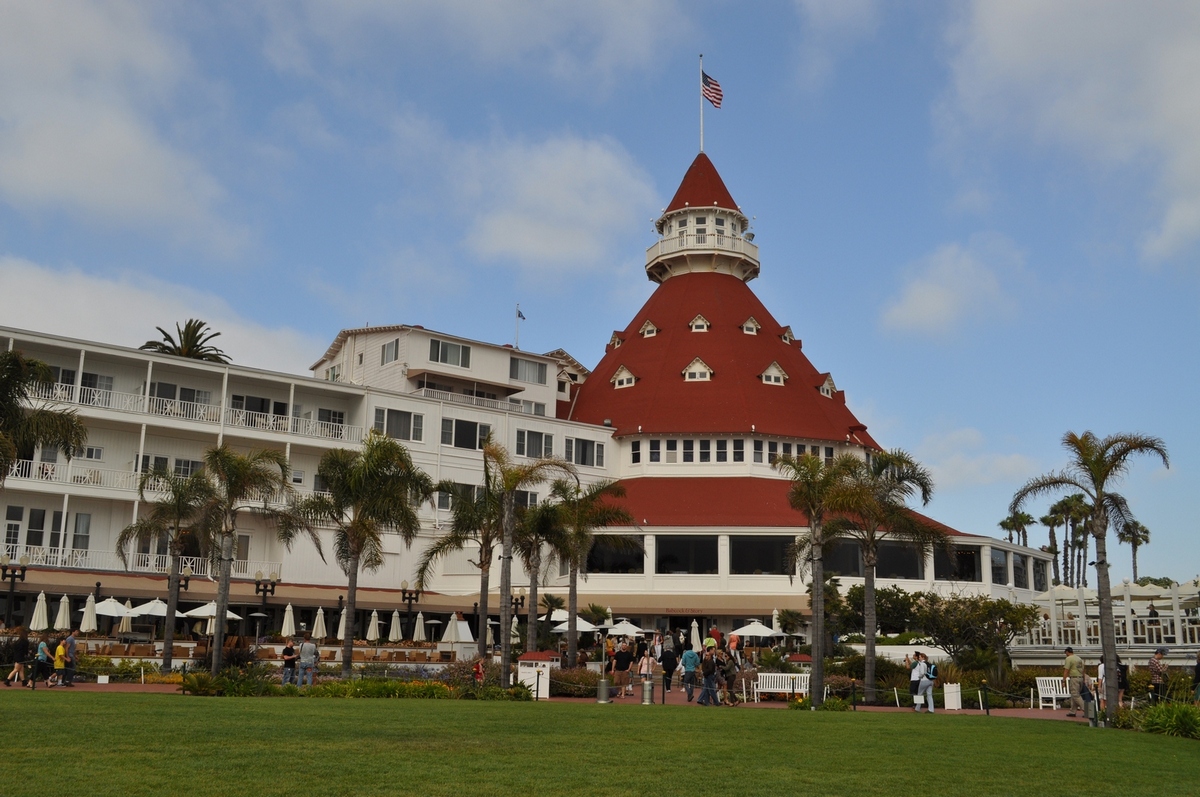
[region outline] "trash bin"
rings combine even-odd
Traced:
[[[645,678],[642,682],[642,699],[641,701],[643,705],[652,705],[654,702],[654,683],[652,678]]]

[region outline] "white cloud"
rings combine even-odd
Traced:
[[[151,339],[158,339],[157,325],[174,333],[174,324],[194,317],[202,319],[222,335],[213,343],[224,350],[236,363],[303,374],[325,349],[329,342],[288,328],[267,327],[239,315],[220,296],[138,275],[113,279],[85,274],[75,269],[54,269],[20,258],[0,255],[0,316],[6,326],[135,347]],[[47,315],[47,307],[53,307],[53,317]]]
[[[156,28],[144,5],[116,2],[7,3],[0,7],[0,198],[24,211],[65,210],[88,221],[147,229],[166,229],[189,241],[201,240],[218,250],[239,246],[242,235],[218,218],[213,209],[225,193],[220,185],[195,158],[165,139],[153,118],[168,107],[191,70],[185,46]]]
[[[1050,3],[1033,0],[976,0],[951,33],[953,84],[943,115],[960,146],[985,136],[1028,138],[1040,144],[1066,147],[1090,163],[1110,169],[1148,166],[1156,178],[1162,206],[1160,226],[1146,233],[1142,253],[1149,258],[1171,257],[1200,239],[1200,32],[1200,5],[1187,0],[1132,4],[1123,0],[1066,0]]]
[[[1015,264],[1019,267],[1020,257],[1006,240],[998,236],[976,236],[968,246],[949,244],[942,246],[911,269],[898,296],[886,304],[881,317],[881,325],[886,330],[936,336],[941,336],[954,331],[970,321],[1008,311],[1012,305],[997,275],[997,271],[1010,269]]]
[[[794,0],[802,21],[800,52],[800,75],[802,84],[809,88],[819,87],[829,76],[836,60],[857,42],[872,35],[878,27],[879,13],[876,0]]]
[[[998,483],[1020,482],[1038,473],[1038,465],[1033,459],[1021,454],[1005,454],[986,451],[986,438],[978,429],[967,427],[925,437],[916,449],[916,457],[930,469],[936,486],[941,489],[986,485]]]

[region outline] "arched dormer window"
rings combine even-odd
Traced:
[[[618,369],[610,381],[614,384],[615,389],[619,389],[633,386],[636,381],[636,377],[622,364]]]
[[[714,373],[713,369],[697,357],[682,371],[685,381],[691,382],[710,381],[713,377]]]
[[[760,376],[764,384],[772,385],[783,386],[789,377],[777,362],[773,362]]]
[[[639,331],[643,338],[653,337],[657,334],[658,329],[651,321],[647,320],[642,326]]]
[[[751,316],[740,326],[744,334],[753,335],[757,335],[759,330],[761,329],[761,325]]]
[[[703,316],[699,314],[689,322],[689,327],[692,332],[707,332],[710,328],[710,323]]]

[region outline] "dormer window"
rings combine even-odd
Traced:
[[[643,338],[648,338],[653,337],[657,334],[658,329],[651,321],[647,320],[642,326],[639,331]]]
[[[831,376],[827,374],[825,382],[821,385],[819,389],[822,395],[831,398],[837,389]]]
[[[696,358],[684,369],[683,374],[685,381],[691,382],[706,381],[710,381],[714,374],[713,370],[699,358]]]
[[[742,330],[745,334],[752,335],[756,335],[761,328],[761,326],[753,317],[749,317],[741,326]]]
[[[710,325],[708,321],[702,315],[698,315],[688,324],[692,332],[705,332],[709,331]]]
[[[795,338],[790,326],[785,326],[782,333],[781,338],[785,344],[789,344],[795,340]]]
[[[788,377],[785,371],[779,366],[778,362],[774,362],[761,374],[761,378],[764,384],[772,385],[783,386]]]
[[[610,339],[609,345],[615,349],[620,347],[623,343],[623,339],[619,337],[615,332]]]
[[[619,389],[633,386],[636,382],[636,378],[623,364],[616,372],[610,381],[614,384],[615,389]]]

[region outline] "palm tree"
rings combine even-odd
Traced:
[[[860,547],[864,568],[864,607],[865,659],[864,700],[874,703],[876,690],[875,675],[875,640],[877,629],[875,598],[875,573],[879,544],[885,538],[912,543],[923,548],[932,544],[945,544],[945,532],[921,520],[905,504],[915,494],[926,505],[932,497],[933,483],[929,472],[904,451],[895,449],[874,455],[869,462],[854,459],[850,465],[852,469],[827,499],[828,509],[839,513],[845,521],[845,536],[854,539]]]
[[[2,486],[12,467],[19,459],[33,459],[34,449],[39,446],[52,448],[62,452],[68,460],[87,442],[87,429],[74,411],[33,404],[36,386],[40,383],[53,383],[53,375],[49,367],[43,362],[26,357],[19,351],[0,352],[0,486]]]
[[[1082,435],[1070,432],[1064,435],[1061,443],[1068,453],[1068,464],[1062,470],[1035,477],[1018,490],[1010,505],[1010,512],[1018,512],[1027,499],[1065,489],[1079,490],[1092,505],[1087,529],[1095,540],[1097,586],[1099,603],[1102,652],[1107,662],[1116,662],[1117,658],[1109,566],[1107,560],[1107,532],[1111,521],[1119,534],[1134,519],[1125,498],[1111,490],[1128,472],[1133,455],[1155,455],[1169,468],[1169,459],[1165,444],[1160,438],[1136,434],[1118,434],[1100,438],[1086,430]],[[1117,678],[1108,678],[1105,684],[1107,705],[1117,707],[1118,691]]]
[[[397,532],[409,547],[421,528],[413,501],[426,501],[433,492],[432,482],[426,474],[414,465],[408,451],[396,440],[371,431],[360,450],[334,449],[323,454],[317,471],[327,486],[325,492],[313,494],[298,503],[299,512],[316,522],[334,526],[334,553],[339,565],[348,578],[345,612],[351,623],[343,642],[342,677],[349,678],[351,673],[358,574],[360,570],[375,571],[383,564],[383,533]]]
[[[1086,576],[1081,576],[1081,569],[1078,565],[1080,557],[1080,545],[1085,539],[1085,532],[1080,529],[1090,516],[1091,507],[1087,503],[1083,494],[1073,494],[1063,498],[1050,507],[1050,513],[1059,515],[1063,520],[1064,527],[1063,570],[1063,580],[1069,586],[1086,586]]]
[[[807,533],[796,537],[788,547],[786,567],[791,581],[801,566],[811,570],[812,583],[824,583],[823,552],[829,540],[824,523],[830,497],[841,481],[854,471],[859,459],[844,454],[826,468],[823,459],[810,454],[804,454],[796,458],[784,454],[773,465],[791,481],[788,497],[792,508],[802,513],[809,524]],[[824,593],[820,589],[812,592],[811,607],[813,618],[811,688],[813,706],[817,708],[824,700],[824,656],[825,624]]]
[[[1137,556],[1138,548],[1150,542],[1150,530],[1137,520],[1131,520],[1116,532],[1118,542],[1130,545],[1132,553],[1132,571],[1133,581],[1137,581],[1138,577]]]
[[[578,634],[578,582],[581,572],[586,579],[587,562],[597,530],[613,526],[632,526],[635,522],[627,509],[610,502],[625,497],[625,488],[617,482],[605,480],[583,486],[576,481],[558,480],[552,485],[551,494],[560,506],[562,522],[568,532],[559,556],[568,563],[568,667],[575,667],[577,662]],[[609,535],[609,542],[615,546],[630,550],[643,550],[642,542],[628,535]],[[602,612],[600,623],[605,620]]]
[[[561,596],[548,593],[543,593],[540,598],[541,608],[546,617],[546,626],[547,632],[544,639],[550,640],[551,630],[554,626],[553,621],[553,615],[555,611],[562,610],[566,608],[566,599]]]
[[[562,549],[566,533],[558,505],[544,501],[539,505],[526,509],[517,528],[514,544],[517,554],[529,576],[530,584],[529,588],[526,643],[526,652],[536,652],[541,635],[538,631],[538,592],[545,565],[548,570],[557,560],[557,551]],[[543,562],[543,553],[548,549],[550,554],[549,561]]]
[[[803,614],[797,610],[791,609],[783,609],[778,612],[778,622],[780,629],[785,633],[792,634],[797,632],[803,623]]]
[[[296,536],[302,532],[307,534],[324,560],[319,538],[305,515],[298,511],[294,503],[294,491],[291,485],[289,464],[283,453],[276,450],[257,450],[247,454],[238,454],[226,444],[206,450],[204,457],[204,470],[214,485],[214,493],[204,511],[207,549],[215,552],[219,575],[215,617],[212,674],[216,677],[220,669],[225,630],[233,556],[240,514],[247,512],[260,516],[276,529],[278,538],[289,550]],[[286,504],[282,509],[272,506],[272,502]]]
[[[1044,550],[1052,555],[1053,581],[1055,585],[1063,583],[1060,577],[1060,572],[1058,558],[1059,551],[1055,532],[1056,528],[1063,525],[1064,521],[1061,515],[1053,512],[1041,517],[1039,522],[1048,528],[1048,536],[1049,544]]]
[[[162,670],[169,673],[173,664],[173,645],[180,584],[180,559],[186,541],[196,525],[203,525],[205,511],[212,509],[214,492],[212,483],[203,471],[196,471],[188,476],[179,476],[160,467],[143,473],[139,481],[139,498],[144,500],[147,490],[162,493],[162,497],[150,504],[148,515],[123,528],[116,541],[116,547],[123,564],[128,567],[127,550],[132,543],[151,544],[156,540],[165,539],[169,558],[168,593],[167,613],[164,619],[164,641]]]
[[[1008,532],[1008,539],[1010,543],[1014,542],[1019,545],[1028,546],[1028,535],[1027,530],[1028,526],[1036,522],[1032,516],[1023,512],[1010,515],[998,523],[999,528]]]
[[[156,327],[162,336],[161,341],[149,340],[138,348],[169,355],[219,363],[227,363],[231,360],[222,350],[209,343],[222,333],[211,331],[206,322],[198,319],[189,319],[182,328],[176,323],[176,338],[161,327]]]
[[[483,449],[484,471],[494,473],[494,485],[501,510],[501,569],[500,580],[501,686],[506,689],[509,684],[511,661],[511,635],[508,630],[511,624],[512,612],[512,561],[516,523],[516,493],[542,483],[557,474],[575,474],[571,464],[557,458],[539,458],[527,463],[515,464],[505,448],[491,441],[490,436]]]

